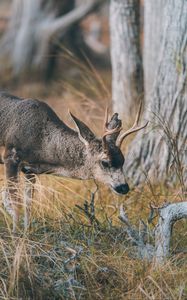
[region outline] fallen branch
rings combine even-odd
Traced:
[[[172,232],[172,228],[175,222],[183,218],[187,218],[187,201],[185,202],[174,203],[172,204],[166,203],[161,207],[154,208],[153,206],[150,206],[151,212],[149,216],[148,221],[150,223],[154,217],[154,210],[156,209],[158,213],[159,218],[158,223],[155,228],[154,231],[150,231],[145,223],[141,221],[142,226],[143,224],[143,229],[139,230],[132,226],[124,209],[121,204],[119,219],[127,226],[126,231],[129,237],[133,243],[137,248],[137,256],[142,259],[154,260],[156,264],[162,264],[166,259],[169,255],[170,251],[170,244]],[[155,241],[154,245],[147,243],[151,238]]]
[[[153,246],[145,241],[147,241],[147,236],[148,232],[147,227],[145,223],[143,223],[143,230],[138,230],[133,226],[132,226],[124,209],[123,205],[121,205],[120,208],[120,213],[119,218],[122,222],[126,224],[127,228],[126,227],[126,231],[129,237],[133,244],[134,245],[137,247],[137,252],[136,254],[138,258],[150,260],[154,257],[154,246]]]
[[[187,202],[181,202],[177,203],[169,204],[161,208],[159,208],[159,218],[158,223],[156,227],[155,234],[155,259],[157,263],[161,263],[169,256],[170,248],[170,243],[172,232],[172,228],[175,222],[183,218],[187,218]]]

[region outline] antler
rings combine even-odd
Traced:
[[[140,117],[141,110],[142,106],[142,100],[141,102],[136,116],[135,121],[133,125],[130,129],[125,132],[120,136],[119,137],[116,143],[117,146],[120,147],[121,147],[123,141],[126,137],[132,133],[136,132],[144,128],[148,125],[148,122],[147,122],[143,125],[142,126],[138,126],[139,121]]]
[[[102,143],[103,149],[104,151],[108,151],[108,148],[106,140],[106,136],[111,135],[115,133],[120,132],[122,129],[122,127],[117,125],[116,127],[112,129],[108,129],[108,108],[107,106],[105,113],[104,124],[103,128],[104,132],[102,138]]]

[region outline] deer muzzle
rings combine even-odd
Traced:
[[[123,195],[128,193],[129,191],[129,186],[126,182],[125,184],[121,184],[115,187],[113,187],[113,190],[118,194],[119,194]]]

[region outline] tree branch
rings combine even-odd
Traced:
[[[183,218],[187,218],[187,200],[186,202],[182,202],[170,204],[164,204],[161,208],[156,208],[158,212],[159,216],[158,224],[156,226],[154,231],[154,235],[146,229],[147,225],[143,222],[143,230],[138,230],[131,225],[127,215],[124,210],[123,206],[120,207],[120,214],[119,219],[124,222],[127,227],[126,231],[129,237],[137,247],[137,256],[142,259],[154,260],[156,264],[162,264],[169,255],[170,249],[170,244],[173,224],[177,221]],[[147,237],[149,234],[152,239],[155,235],[155,245],[152,245],[147,242]],[[151,211],[151,217],[153,217],[153,211],[154,207],[150,205]]]
[[[60,32],[65,31],[72,25],[77,22],[81,22],[79,21],[84,18],[87,14],[91,13],[96,7],[101,5],[106,0],[90,0],[88,1],[80,6],[79,6],[64,16],[57,18],[54,20],[53,20],[51,24],[48,23],[44,29],[44,31],[48,30],[47,31],[49,38],[53,37],[53,36],[58,34]]]
[[[172,231],[173,224],[177,221],[183,218],[187,218],[187,200],[186,202],[182,202],[170,204],[159,209],[159,219],[155,232],[155,259],[157,263],[161,263],[164,262],[165,258],[168,257],[170,249],[170,243]]]
[[[143,223],[143,230],[139,230],[135,228],[135,227],[131,225],[127,215],[124,209],[123,205],[121,205],[120,208],[120,212],[119,219],[126,224],[127,228],[126,231],[130,239],[137,248],[137,251],[136,256],[142,259],[152,260],[152,258],[154,255],[154,247],[150,244],[146,242],[147,238],[148,231],[147,230],[147,225],[145,231],[145,223]]]

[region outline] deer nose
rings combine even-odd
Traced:
[[[115,191],[120,194],[127,194],[129,191],[129,186],[126,182],[126,184],[118,185],[120,186],[115,187]]]

